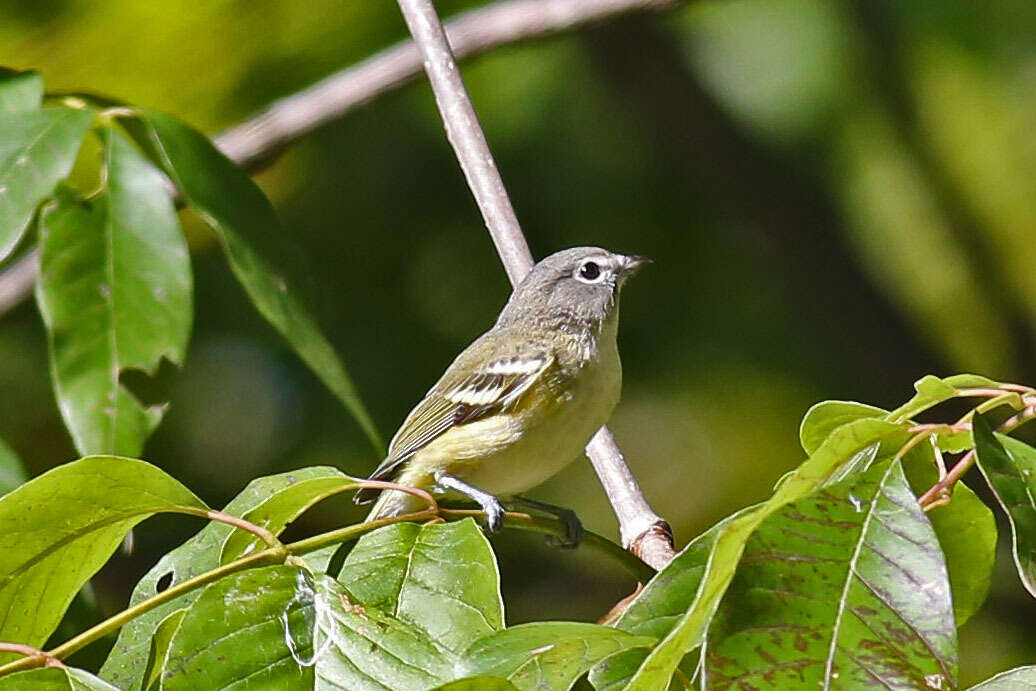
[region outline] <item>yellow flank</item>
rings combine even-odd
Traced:
[[[433,488],[435,471],[447,473],[498,497],[514,496],[540,484],[581,455],[585,444],[600,427],[606,423],[620,396],[622,375],[616,340],[618,313],[617,308],[601,325],[596,356],[570,371],[561,371],[564,366],[555,361],[517,401],[510,411],[451,428],[421,449],[408,461],[395,480],[402,484],[425,489]],[[420,509],[421,501],[409,495],[389,490],[382,493],[371,512],[371,517],[395,514]],[[460,495],[451,492],[445,496],[450,499],[463,499]]]

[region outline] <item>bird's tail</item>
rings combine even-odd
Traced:
[[[376,519],[390,517],[420,511],[425,508],[426,502],[411,494],[397,490],[382,490],[372,509],[364,522],[370,522]]]

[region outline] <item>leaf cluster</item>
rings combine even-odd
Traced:
[[[169,115],[89,97],[45,98],[42,79],[35,73],[0,70],[0,263],[36,236],[41,265],[36,295],[48,337],[52,379],[61,414],[79,453],[137,456],[163,416],[165,406],[145,405],[126,387],[122,376],[133,369],[154,376],[164,359],[179,366],[184,362],[193,319],[193,282],[187,244],[176,211],[177,204],[191,209],[216,235],[232,272],[260,314],[277,330],[358,421],[378,451],[381,441],[346,371],[313,315],[311,279],[300,251],[283,230],[269,201],[248,175],[220,153],[204,135]],[[89,189],[77,189],[72,182],[86,178],[94,183]],[[100,147],[99,162],[79,153]]]
[[[489,543],[471,518],[443,523],[438,509],[340,529],[285,545],[275,537],[316,502],[361,485],[333,468],[310,468],[255,480],[220,512],[214,512],[172,477],[142,460],[93,455],[52,470],[0,497],[0,640],[9,642],[0,671],[0,688],[52,687],[141,689],[188,688],[569,689],[586,674],[595,689],[662,689],[679,682],[704,688],[785,687],[857,688],[880,683],[891,687],[954,688],[960,684],[957,628],[980,608],[992,578],[996,530],[991,511],[960,481],[948,490],[950,498],[925,505],[917,499],[940,482],[944,446],[975,460],[1011,520],[1019,576],[1032,591],[1036,449],[992,429],[985,415],[974,411],[953,424],[915,424],[909,417],[951,398],[974,396],[1020,407],[1006,428],[1034,417],[1032,391],[967,375],[918,381],[915,399],[895,412],[836,400],[810,409],[799,432],[808,458],[779,483],[770,499],[732,515],[698,537],[624,606],[608,625],[549,621],[507,627],[496,560]],[[106,561],[137,522],[166,511],[211,519],[199,533],[161,559],[137,585],[126,610],[49,651],[36,651],[56,629],[75,594]],[[118,638],[98,673],[56,665],[71,653],[117,630]],[[981,688],[1005,688],[1033,674],[1027,667],[987,681]]]
[[[955,688],[959,686],[958,628],[982,606],[992,580],[997,534],[992,512],[959,478],[975,464],[1009,520],[1016,568],[1023,585],[1036,596],[1036,450],[1006,434],[1036,416],[1036,390],[972,375],[920,379],[914,397],[892,412],[844,400],[823,402],[806,413],[799,434],[806,459],[780,481],[770,497],[725,519],[695,539],[602,624],[553,621],[507,626],[495,554],[474,520],[434,505],[413,514],[342,527],[292,543],[280,541],[283,530],[317,502],[363,485],[333,468],[315,467],[257,479],[218,512],[167,473],[137,458],[164,409],[143,404],[121,380],[128,369],[154,373],[162,360],[183,363],[192,322],[193,277],[176,207],[188,207],[213,230],[236,277],[258,310],[350,410],[378,448],[381,443],[344,369],[313,317],[302,261],[259,188],[193,128],[163,113],[79,98],[46,99],[39,75],[3,70],[0,74],[0,261],[16,254],[34,237],[41,253],[37,299],[47,332],[54,387],[63,418],[83,458],[26,482],[14,454],[0,445],[0,559],[0,688],[97,689],[298,688],[385,689],[569,689],[582,678],[598,690],[656,691],[677,684],[707,688]],[[159,513],[179,513],[209,521],[196,535],[163,557],[136,585],[126,609],[48,650],[41,649],[66,617],[71,604],[137,523]],[[118,636],[100,670],[73,669],[62,661],[95,641]],[[979,401],[969,413],[953,422],[917,424],[915,417],[956,397]],[[980,689],[1012,688],[1036,678],[1032,667],[991,678]],[[80,148],[91,136],[101,154],[92,178]],[[628,555],[590,535],[587,544],[628,559]],[[987,414],[1002,407],[1012,412],[996,429]],[[529,516],[510,516],[509,522],[546,529]]]

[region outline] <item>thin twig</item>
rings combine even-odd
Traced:
[[[386,93],[412,82],[422,73],[422,58],[413,42],[406,40],[379,52],[359,63],[350,66],[301,91],[279,100],[216,137],[213,143],[228,157],[246,170],[255,172],[305,135]],[[568,31],[627,13],[667,9],[681,4],[683,0],[508,0],[459,14],[446,23],[446,31],[456,58],[463,58],[481,54],[499,47]],[[0,316],[17,306],[31,294],[38,270],[34,251],[0,272]]]
[[[390,47],[299,92],[278,101],[216,138],[215,143],[226,155],[243,167],[252,168],[308,133],[387,92],[409,83],[423,73],[422,58],[414,42],[407,40]],[[501,46],[560,33],[627,12],[665,9],[679,4],[679,0],[508,0],[459,14],[446,22],[445,27],[454,56],[459,59],[483,53]]]
[[[533,265],[533,260],[458,69],[445,33],[431,0],[398,0],[403,16],[424,60],[424,65],[449,138],[512,284],[517,284]],[[603,426],[587,446],[587,451],[619,521],[623,546],[657,570],[663,568],[674,556],[672,537],[668,524],[651,509],[635,480],[610,432]]]
[[[92,643],[113,633],[130,621],[166,603],[232,574],[255,568],[283,563],[301,567],[299,557],[330,545],[351,542],[372,531],[394,523],[419,522],[438,517],[440,512],[452,519],[471,517],[484,518],[484,513],[477,511],[439,509],[433,504],[419,511],[346,526],[291,543],[255,552],[176,584],[98,623],[49,651],[44,651],[24,644],[0,642],[0,652],[14,652],[26,656],[0,666],[0,677],[29,668],[60,665],[62,660]],[[650,569],[604,537],[588,532],[584,536],[583,545],[622,564],[635,577],[646,580],[652,575]],[[523,513],[508,513],[507,528],[560,536],[565,534],[566,526],[558,519],[531,516]],[[408,489],[394,483],[381,483],[393,485],[382,489]],[[358,483],[349,487],[355,489],[368,483]]]
[[[656,573],[645,562],[607,538],[590,531],[585,531],[579,543],[579,548],[587,548],[620,564],[635,578],[642,582],[648,581]],[[523,512],[507,511],[505,515],[504,526],[510,529],[532,532],[563,540],[568,536],[566,524],[556,518],[536,516]],[[482,524],[487,523],[484,511],[477,510],[441,508],[440,513],[441,517],[451,521],[472,517]]]
[[[63,667],[64,665],[61,660],[38,648],[24,644],[9,642],[0,642],[0,652],[12,653],[21,655],[34,662],[38,661],[47,667]]]
[[[944,504],[950,495],[954,484],[968,471],[977,459],[976,450],[972,449],[963,456],[945,476],[918,498],[918,502],[925,511]],[[1036,417],[1036,403],[1026,408],[1009,418],[997,428],[997,433],[1006,434]]]
[[[215,143],[232,161],[253,170],[285,147],[311,131],[386,92],[411,81],[422,71],[421,55],[412,41],[405,41],[273,105],[216,138]],[[679,0],[510,0],[461,14],[447,24],[446,30],[456,55],[466,57],[504,45],[569,30],[631,11],[660,10],[681,4]],[[666,523],[649,507],[607,428],[602,428],[586,448],[619,520],[623,545],[658,570],[673,556],[671,533]],[[496,201],[488,208],[479,203],[512,283],[517,282],[532,265],[532,258],[500,182],[495,189],[491,184],[480,192],[472,185],[474,191]],[[15,274],[15,264],[0,274],[0,315],[30,294],[36,273],[36,262],[27,260]],[[489,175],[482,180],[500,180],[490,157],[483,162],[471,164]],[[483,138],[477,119],[473,120],[479,138]],[[456,74],[453,56],[448,60]]]

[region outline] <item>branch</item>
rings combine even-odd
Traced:
[[[346,526],[285,545],[280,544],[247,555],[174,585],[113,615],[48,651],[17,643],[0,642],[0,652],[18,653],[25,657],[0,666],[0,677],[22,670],[42,666],[61,666],[62,661],[95,641],[111,635],[130,621],[162,605],[232,574],[250,569],[282,563],[299,566],[298,557],[331,545],[351,542],[374,530],[394,523],[423,521],[443,516],[452,520],[468,517],[484,519],[484,513],[477,511],[440,509],[431,495],[420,489],[378,482],[379,488],[405,491],[427,499],[430,505],[419,511]],[[607,539],[591,532],[586,532],[582,545],[619,562],[635,577],[647,581],[654,572]],[[507,528],[560,536],[565,535],[567,528],[560,520],[508,512]],[[347,486],[353,489],[368,485],[370,480]]]
[[[306,134],[387,92],[414,81],[423,71],[421,55],[413,41],[406,40],[388,48],[297,93],[275,102],[249,119],[219,135],[215,143],[227,156],[245,168],[254,168]],[[459,14],[446,23],[445,29],[455,57],[459,59],[483,53],[498,47],[558,33],[628,12],[667,8],[677,5],[679,0],[508,0]]]
[[[533,265],[533,260],[458,69],[443,27],[430,0],[398,0],[403,16],[424,60],[424,65],[450,141],[512,283],[517,284]],[[659,571],[674,557],[671,532],[668,524],[651,509],[638,486],[609,430],[602,426],[586,448],[619,522],[623,546]]]
[[[254,172],[270,162],[287,147],[307,134],[388,92],[411,82],[422,73],[422,60],[415,44],[408,40],[388,48],[359,63],[348,67],[297,93],[277,101],[238,125],[230,128],[214,139],[215,146],[240,166]],[[680,4],[683,0],[509,0],[459,14],[445,25],[456,58],[461,58],[480,54],[498,47],[567,31],[629,12],[666,9]],[[19,304],[31,294],[38,268],[34,257],[25,256],[0,273],[0,316]]]
[[[246,169],[255,170],[297,139],[376,97],[413,80],[422,70],[422,55],[413,41],[405,41],[381,52],[267,108],[217,137],[214,142],[228,157]],[[455,75],[454,56],[467,57],[504,45],[562,32],[629,12],[666,9],[680,4],[680,0],[510,0],[460,14],[444,28],[454,49],[452,56],[437,17],[433,21]],[[658,570],[673,556],[670,528],[649,507],[607,428],[602,428],[586,448],[619,520],[623,545]],[[476,117],[469,104],[467,125],[486,152],[486,158],[470,164],[479,177],[474,181],[465,169],[512,283],[516,283],[532,265],[532,258],[491,158]],[[38,267],[34,253],[16,261],[0,275],[0,315],[30,295]],[[463,107],[456,114],[466,120]],[[467,138],[462,131],[456,137]]]

